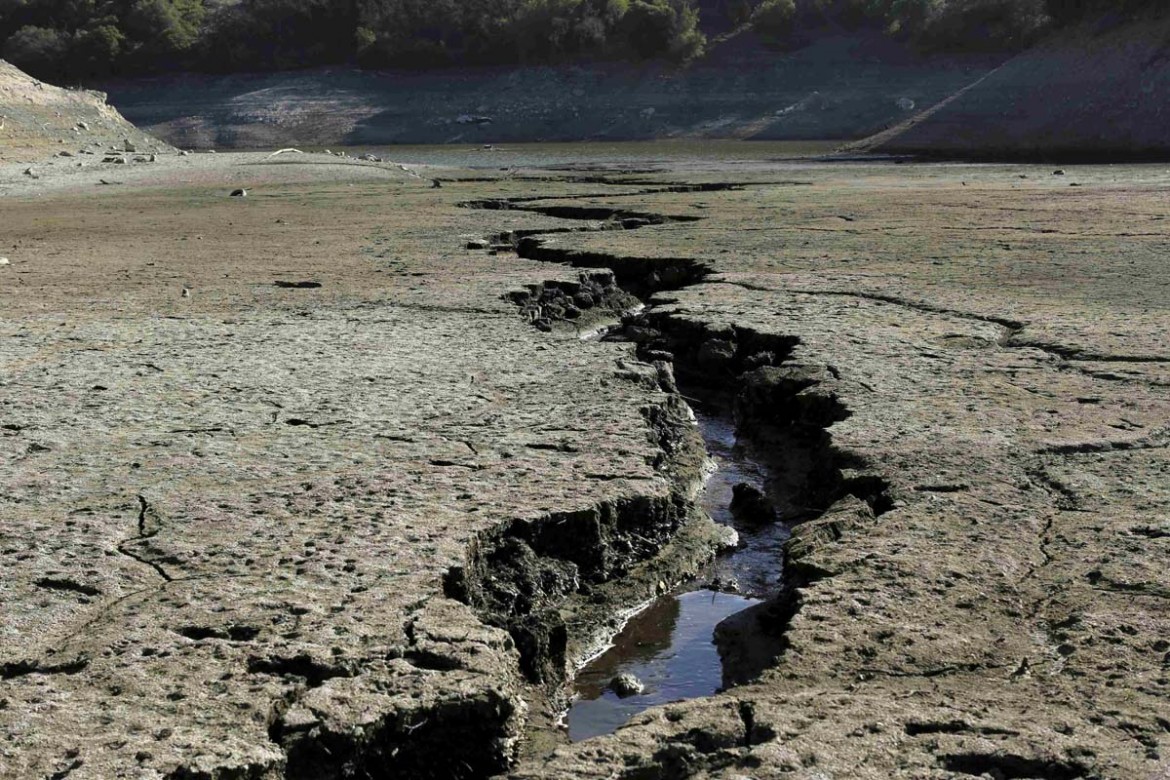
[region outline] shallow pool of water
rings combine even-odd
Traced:
[[[573,682],[576,696],[566,716],[570,738],[574,741],[610,733],[647,708],[670,702],[712,695],[724,687],[725,669],[713,636],[718,623],[761,602],[779,590],[782,567],[782,546],[791,531],[783,521],[756,527],[741,524],[729,508],[734,486],[743,481],[767,493],[783,512],[777,486],[767,470],[738,439],[731,420],[701,408],[695,408],[696,419],[715,467],[698,500],[714,521],[735,527],[740,535],[740,548],[716,560],[695,585],[717,583],[710,588],[692,589],[664,595],[631,619],[606,651],[584,667]],[[646,687],[642,693],[623,698],[610,689],[610,682],[620,673],[634,674]],[[724,592],[731,586],[738,592]]]
[[[722,662],[712,639],[713,627],[725,618],[760,602],[742,596],[706,590],[698,590],[661,598],[630,620],[611,648],[584,668],[574,683],[579,697],[571,706],[568,716],[569,737],[575,741],[612,732],[638,713],[650,707],[675,701],[711,695],[720,689],[722,677]],[[641,694],[621,698],[609,688],[610,682],[618,673],[631,673],[646,686]]]
[[[766,493],[782,514],[788,506],[767,469],[752,455],[751,448],[738,439],[733,423],[729,419],[696,406],[694,411],[709,454],[715,467],[699,498],[699,503],[716,522],[736,528],[740,538],[740,548],[715,560],[706,575],[707,582],[718,583],[721,590],[732,586],[742,594],[757,598],[765,598],[779,591],[782,574],[782,546],[792,533],[789,524],[782,522],[760,525],[744,524],[732,513],[730,507],[734,486],[744,482]]]

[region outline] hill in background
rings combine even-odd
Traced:
[[[863,144],[859,149],[884,153],[967,158],[1079,160],[1164,159],[1170,155],[1170,19],[1148,17],[1121,24],[1091,23],[1062,31],[1041,44],[1013,58],[940,105]]]
[[[660,63],[634,65],[611,63],[533,67],[460,68],[426,72],[335,69],[214,76],[195,74],[115,81],[105,84],[114,103],[135,123],[178,146],[256,148],[295,145],[370,145],[400,143],[474,143],[685,138],[730,138],[760,140],[855,139],[881,130],[946,97],[1000,64],[1002,57],[982,55],[924,55],[875,31],[828,34],[793,52],[778,56],[744,35],[715,47],[702,61],[681,69]]]

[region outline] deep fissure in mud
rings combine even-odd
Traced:
[[[626,327],[606,338],[635,342],[638,356],[649,362],[668,363],[687,397],[707,399],[696,409],[707,450],[722,462],[703,494],[703,509],[721,523],[734,527],[740,535],[740,548],[719,559],[681,593],[667,594],[630,622],[612,648],[580,672],[574,687],[580,697],[569,712],[570,737],[577,739],[611,731],[639,710],[679,698],[693,698],[756,679],[784,651],[783,632],[798,607],[800,589],[816,577],[807,567],[794,566],[791,577],[782,578],[786,556],[783,546],[792,525],[821,517],[827,508],[847,494],[861,498],[875,515],[885,509],[884,481],[842,477],[842,456],[834,450],[827,428],[850,414],[831,389],[837,373],[832,367],[801,364],[792,359],[798,340],[734,327],[721,328],[650,310],[626,320]],[[624,698],[602,678],[625,673],[648,675],[646,690]],[[728,605],[727,590],[740,591],[754,599]],[[751,437],[736,435],[750,429]]]
[[[473,607],[486,624],[507,629],[520,653],[522,673],[553,702],[563,702],[574,671],[621,627],[614,617],[701,574],[710,587],[668,597],[689,601],[725,599],[718,609],[702,609],[705,625],[692,632],[709,653],[713,634],[719,658],[717,688],[751,681],[783,653],[785,629],[800,606],[802,588],[828,574],[810,562],[821,542],[834,540],[856,517],[873,517],[888,508],[885,481],[866,472],[833,447],[827,428],[850,414],[835,392],[836,369],[794,360],[799,339],[732,326],[716,326],[652,308],[631,314],[629,309],[659,292],[701,283],[712,271],[692,258],[624,257],[557,246],[549,234],[652,227],[673,220],[669,217],[594,206],[540,205],[522,198],[463,204],[472,208],[525,210],[563,219],[602,220],[586,226],[501,234],[495,239],[526,258],[584,269],[577,283],[551,281],[508,296],[535,327],[549,332],[566,323],[580,330],[583,318],[621,321],[603,337],[633,343],[638,361],[655,369],[637,377],[666,393],[666,402],[642,410],[663,455],[656,467],[672,486],[669,497],[628,499],[514,522],[481,534],[469,547],[464,564],[451,569],[444,583],[445,594]],[[702,567],[719,545],[714,530],[683,542],[690,553],[654,568],[691,529],[711,523],[695,502],[709,448],[701,439],[679,385],[691,396],[701,395],[724,414],[722,437],[736,426],[751,430],[752,458],[761,473],[735,501],[764,528],[762,548],[748,551],[764,564],[742,584],[751,600],[727,604],[735,577]],[[684,699],[715,692],[706,679],[699,688],[681,692]],[[783,538],[790,526],[797,537],[785,544]],[[671,610],[669,599],[651,606]],[[760,521],[760,500],[768,508]]]

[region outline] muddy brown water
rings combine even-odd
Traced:
[[[735,528],[740,536],[740,547],[716,560],[704,574],[682,590],[663,595],[630,619],[608,649],[582,668],[574,681],[575,698],[566,717],[570,740],[575,741],[610,733],[643,710],[670,702],[712,695],[722,689],[728,674],[713,638],[716,627],[724,620],[758,604],[779,590],[782,576],[782,545],[790,534],[790,526],[782,521],[757,528],[740,523],[729,509],[734,485],[744,482],[765,491],[782,508],[781,489],[748,445],[737,437],[733,421],[713,410],[697,407],[694,413],[715,467],[698,500],[716,522]],[[633,674],[646,687],[642,693],[622,698],[610,688],[611,680],[623,673]]]

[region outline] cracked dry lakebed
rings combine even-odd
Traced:
[[[306,155],[178,155],[112,175],[90,167],[25,181],[17,168],[0,171],[0,477],[0,778],[226,780],[509,777],[644,780],[683,778],[1170,778],[1170,223],[1165,219],[1170,173],[1158,166],[1070,167],[1062,177],[1039,167],[704,160],[566,170],[426,168]],[[645,689],[619,699],[614,678],[625,670]]]

